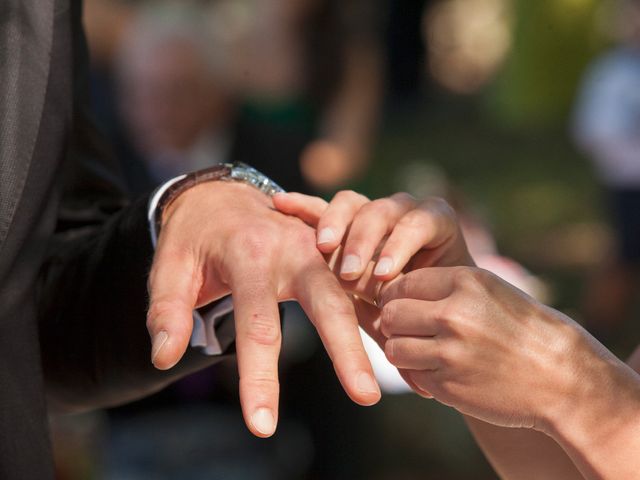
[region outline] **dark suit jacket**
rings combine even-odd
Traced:
[[[147,270],[152,256],[146,221],[146,198],[127,206],[114,164],[101,145],[84,109],[86,74],[86,50],[81,28],[80,0],[0,0],[0,480],[53,478],[47,423],[47,408],[72,410],[118,404],[162,388],[173,379],[215,361],[192,350],[172,372],[157,372],[150,363],[150,346],[145,324]]]

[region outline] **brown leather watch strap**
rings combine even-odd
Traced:
[[[167,207],[181,194],[187,190],[199,184],[207,182],[220,180],[229,177],[232,170],[232,166],[228,164],[220,164],[208,168],[187,174],[184,178],[171,185],[162,195],[158,202],[155,218],[156,230],[159,234],[162,220],[162,214]]]
[[[183,192],[201,183],[213,181],[233,181],[243,183],[254,187],[266,195],[271,196],[277,193],[284,191],[279,185],[258,171],[243,163],[227,164],[214,165],[212,167],[187,174],[167,187],[166,191],[162,193],[155,210],[155,223],[154,221],[155,232],[152,232],[152,237],[156,240],[161,227],[162,215],[163,211]]]

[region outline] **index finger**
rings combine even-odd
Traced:
[[[230,280],[235,315],[237,360],[240,380],[240,400],[245,421],[249,429],[256,435],[262,437],[270,437],[275,431],[277,420],[279,391],[278,372],[278,360],[281,342],[281,334],[276,287],[266,271],[257,272],[254,265],[249,271],[236,271]]]
[[[364,348],[358,327],[354,306],[336,278],[319,256],[303,269],[304,280],[297,283],[295,292],[299,302],[315,326],[332,361],[338,377],[346,392],[354,402],[363,405],[371,405],[378,402],[381,395],[369,360]]]

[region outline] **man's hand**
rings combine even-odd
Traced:
[[[273,209],[271,199],[252,187],[240,183],[210,182],[192,188],[179,196],[166,210],[149,281],[150,303],[147,325],[153,342],[152,361],[159,369],[168,369],[177,363],[187,348],[192,329],[192,310],[232,293],[235,313],[237,354],[240,379],[240,398],[246,423],[255,435],[266,437],[274,433],[277,421],[279,387],[277,365],[281,339],[278,302],[293,299],[298,300],[320,334],[344,389],[357,404],[370,405],[379,401],[380,393],[361,341],[353,305],[317,249],[315,231],[298,219],[283,215]]]

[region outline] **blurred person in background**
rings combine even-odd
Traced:
[[[383,29],[382,1],[346,0],[210,0],[185,3],[199,6],[203,16],[216,34],[216,43],[224,44],[222,51],[231,52],[227,72],[237,93],[240,107],[231,154],[233,158],[254,164],[278,180],[285,189],[299,191],[329,191],[344,185],[364,172],[369,160],[372,138],[377,127],[383,86],[383,55],[381,44]],[[148,3],[157,6],[157,2],[110,0],[88,0],[86,20],[89,40],[94,58],[94,105],[99,109],[108,129],[114,129],[114,110],[104,98],[114,98],[110,67],[135,9]],[[186,4],[183,2],[167,1],[163,4]]]
[[[177,6],[173,8],[143,8],[128,29],[115,58],[118,102],[124,126],[136,152],[141,156],[153,185],[181,174],[232,160],[230,153],[233,140],[233,128],[236,97],[232,89],[224,47],[217,42],[214,35],[210,35],[198,9]]]
[[[634,300],[640,274],[640,0],[620,0],[618,22],[621,39],[620,44],[595,61],[588,71],[584,79],[575,114],[574,131],[576,142],[593,161],[606,192],[617,244],[617,249],[606,265],[592,278],[587,291],[585,311],[587,325],[604,340],[609,340],[613,332],[629,315],[629,310]]]
[[[239,53],[238,82],[244,91],[245,105],[242,126],[253,142],[244,144],[238,153],[240,159],[251,158],[258,167],[282,180],[285,189],[300,191],[327,191],[342,186],[364,172],[368,163],[373,135],[377,126],[382,89],[381,10],[380,1],[348,0],[233,0],[226,3],[245,12],[245,21],[237,36]],[[280,161],[270,161],[273,156]]]
[[[242,165],[216,167],[174,179],[153,194],[128,203],[117,166],[88,115],[88,60],[81,19],[82,1],[3,1],[0,40],[5,57],[0,63],[1,91],[0,159],[3,167],[0,188],[0,306],[1,347],[0,476],[4,479],[53,478],[47,420],[48,411],[71,412],[125,403],[157,391],[180,377],[221,360],[235,342],[240,380],[240,398],[247,426],[255,436],[270,437],[275,432],[278,416],[278,358],[281,344],[278,300],[300,299],[316,325],[335,362],[336,371],[350,397],[364,406],[378,402],[380,393],[362,345],[352,304],[315,246],[313,229],[274,210],[271,195],[281,189],[261,173]]]

